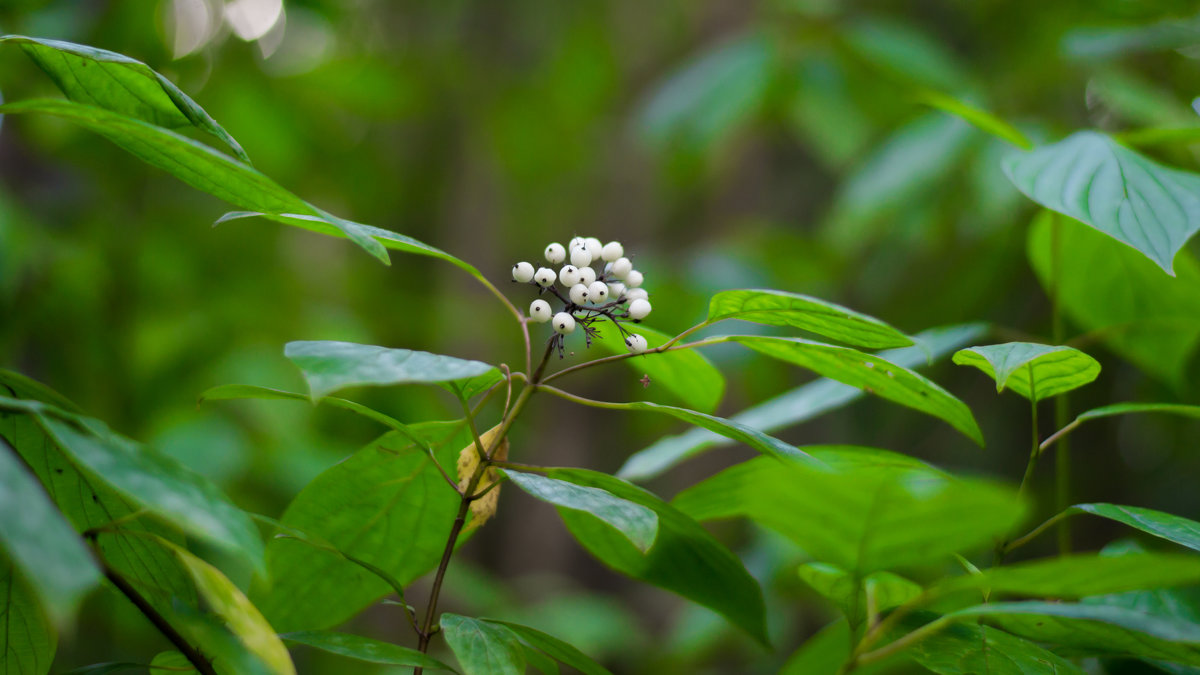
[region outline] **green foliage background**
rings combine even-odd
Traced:
[[[772,287],[829,298],[912,332],[939,325],[986,319],[997,342],[1050,335],[1050,302],[1026,248],[1034,210],[999,169],[1008,145],[920,102],[924,90],[950,92],[1003,116],[1039,142],[1082,128],[1200,127],[1190,99],[1200,91],[1200,18],[1190,2],[837,2],[818,0],[743,2],[287,2],[281,46],[264,58],[270,38],[248,43],[222,30],[195,53],[173,59],[170,3],[33,1],[0,3],[0,31],[69,40],[129,54],[167,75],[241,141],[257,168],[315,204],[351,219],[406,233],[474,264],[505,291],[511,262],[537,259],[544,244],[581,234],[621,240],[647,274],[658,329],[674,334],[704,318],[710,294],[725,288]],[[219,483],[242,508],[274,516],[310,479],[376,436],[376,429],[344,412],[271,402],[197,408],[196,394],[219,383],[249,382],[302,391],[303,382],[281,353],[291,340],[342,340],[426,350],[494,363],[520,360],[520,337],[503,309],[459,271],[436,260],[399,255],[385,268],[350,244],[252,219],[208,227],[226,208],[94,135],[49,117],[5,117],[0,135],[0,364],[45,382],[124,434],[155,444]],[[451,567],[446,610],[515,620],[551,630],[621,672],[775,671],[798,643],[833,616],[795,577],[790,543],[740,524],[715,526],[767,586],[774,655],[706,611],[609,573],[570,540],[551,510],[512,491]],[[1017,481],[1026,456],[1027,402],[946,359],[926,373],[972,406],[989,443],[982,452],[947,426],[873,398],[779,434],[793,444],[844,442],[898,450],[954,469]],[[1133,416],[1095,421],[1074,436],[1074,502],[1108,501],[1200,516],[1196,420]],[[1104,364],[1098,382],[1071,396],[1074,411],[1129,400],[1196,402],[1200,296],[1193,242],[1177,263],[1178,282],[1159,275],[1138,287],[1144,303],[1165,302],[1158,340],[1128,336],[1076,344]],[[512,430],[512,457],[521,461],[615,471],[628,456],[681,425],[651,416],[580,410],[546,397]],[[55,671],[97,661],[135,660],[164,646],[140,615],[112,594],[92,595],[76,634],[63,636]],[[802,383],[807,376],[731,347],[710,354],[731,377],[720,414],[732,413]],[[358,398],[406,421],[454,416],[454,401],[431,387],[363,392]],[[58,93],[16,48],[0,46],[0,85],[7,101]],[[589,372],[575,390],[606,400],[671,400],[643,387],[631,369]],[[712,453],[648,484],[664,497],[748,455],[744,448]],[[1088,312],[1114,303],[1124,290],[1082,288],[1068,319],[1068,337],[1094,328]],[[401,615],[378,607],[353,621],[355,631],[399,641]],[[1100,519],[1076,522],[1076,543],[1095,550],[1122,531]],[[1164,163],[1196,171],[1196,146],[1178,141],[1145,150]],[[1038,515],[1051,515],[1049,463],[1033,483]],[[301,652],[300,672],[340,672],[334,658]],[[520,307],[531,298],[519,287],[509,295]]]

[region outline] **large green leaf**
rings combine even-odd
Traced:
[[[1028,639],[1095,655],[1132,656],[1176,662],[1191,665],[1200,665],[1200,624],[1158,617],[1141,612],[1113,606],[1046,602],[1007,602],[981,605],[956,611],[947,617],[955,621],[969,621],[982,618],[995,622],[1006,631]]]
[[[0,439],[0,546],[14,563],[18,565],[41,599],[49,615],[58,623],[63,623],[73,614],[84,594],[99,583],[101,574],[82,540],[54,505],[37,479],[25,466],[9,445]]]
[[[1147,508],[1106,503],[1089,503],[1075,505],[1067,509],[1066,513],[1086,513],[1119,522],[1144,532],[1200,552],[1200,522],[1179,516]]]
[[[969,408],[962,402],[931,381],[912,371],[879,357],[850,348],[824,344],[803,339],[756,336],[728,336],[727,340],[741,343],[761,353],[814,371],[822,375],[908,407],[942,419],[980,445],[984,442],[981,432]]]
[[[918,596],[923,591],[919,585],[893,573],[884,571],[871,573],[860,579],[843,569],[826,563],[807,563],[800,565],[798,572],[801,579],[815,591],[832,602],[842,611],[853,626],[859,626],[866,617],[868,604],[867,597],[869,593],[877,611],[882,612],[898,606]]]
[[[1121,556],[1083,554],[995,567],[978,574],[954,578],[935,587],[940,591],[964,589],[985,589],[995,594],[1077,599],[1088,596],[1200,583],[1200,556],[1174,554],[1140,553]]]
[[[458,495],[449,487],[429,457],[415,443],[392,431],[325,471],[306,486],[290,504],[281,519],[283,525],[330,542],[338,551],[380,568],[404,585],[436,566],[459,504]],[[337,554],[318,550],[300,540],[275,539],[266,547],[270,583],[252,593],[250,597],[279,631],[292,631],[327,628],[344,621],[392,590],[389,585],[372,573]],[[410,425],[410,429],[435,449],[443,466],[452,469],[459,450],[471,441],[463,423],[432,422]]]
[[[549,469],[546,475],[576,484],[599,488],[654,510],[659,517],[659,532],[654,546],[645,554],[610,527],[590,514],[560,509],[560,515],[570,531],[583,546],[608,566],[624,574],[671,591],[724,615],[731,623],[766,644],[765,610],[761,589],[736,556],[714,538],[700,525],[680,511],[648,492],[609,475],[582,469]]]
[[[478,377],[495,370],[494,366],[481,362],[405,349],[396,349],[338,341],[297,341],[286,344],[285,354],[303,373],[314,401],[345,388],[360,386],[384,386],[411,383],[436,383],[460,381]]]
[[[995,380],[998,393],[1008,387],[1025,398],[1037,401],[1058,395],[1092,382],[1100,373],[1100,364],[1085,353],[1069,347],[1020,342],[1012,342],[1002,344],[973,347],[958,351],[953,358],[954,363],[978,368]]]
[[[100,421],[66,412],[45,404],[0,396],[0,409],[30,414],[46,434],[75,461],[126,497],[164,518],[181,529],[248,560],[259,569],[263,569],[263,546],[256,529],[246,514],[231,503],[211,482],[163,454],[112,432]]]
[[[1098,132],[1080,131],[1057,143],[1014,154],[1004,162],[1003,168],[1016,187],[1043,206],[1076,219],[1139,251],[1169,274],[1174,275],[1173,262],[1178,252],[1200,227],[1200,175],[1160,165]]]
[[[301,631],[279,635],[285,642],[304,645],[331,653],[365,662],[404,666],[412,666],[454,672],[453,668],[433,658],[413,649],[356,635],[331,631]]]
[[[238,142],[205,111],[175,85],[145,64],[121,54],[93,47],[66,42],[15,35],[0,36],[0,42],[14,42],[49,76],[68,98],[79,103],[92,105],[167,128],[195,127],[223,141],[240,159],[248,164],[250,160]]]
[[[722,374],[704,355],[694,349],[671,351],[624,359],[624,363],[638,374],[649,376],[652,386],[664,388],[690,408],[706,413],[714,412],[724,393],[725,380]],[[613,325],[607,322],[599,323],[595,324],[600,340],[594,340],[593,344],[615,354],[628,354],[621,335]],[[643,325],[638,325],[633,331],[645,337],[650,348],[660,346],[669,341],[671,337]]]
[[[727,421],[767,433],[805,421],[854,401],[863,395],[863,390],[826,378],[806,384],[730,417]],[[631,456],[617,473],[626,480],[642,480],[654,477],[683,461],[711,448],[729,444],[733,438],[699,427],[679,435],[668,436]],[[940,357],[978,338],[987,328],[982,324],[966,324],[952,327],[931,329],[914,336],[919,345],[882,352],[878,356],[903,367],[913,368]]]
[[[1029,641],[989,626],[977,625],[952,625],[906,649],[905,654],[922,666],[939,675],[976,675],[983,672],[989,675],[1083,675],[1084,671],[1073,663]]]
[[[515,633],[505,626],[445,612],[440,619],[443,635],[459,661],[464,675],[522,675],[525,671],[525,660],[522,646]]]
[[[4,551],[0,549],[0,595],[4,600],[0,605],[0,666],[0,672],[24,675],[44,675],[50,671],[57,646],[57,635],[37,596],[19,570],[7,557]]]
[[[925,467],[872,463],[855,466],[847,464],[835,472],[815,470],[792,461],[763,457],[736,465],[680,493],[671,504],[699,521],[744,516],[787,535],[816,561],[830,563],[859,575],[920,564],[930,564],[953,553],[980,547],[1009,531],[1022,514],[1021,504],[1013,491],[983,481],[958,479]]]
[[[386,264],[390,264],[386,248],[370,234],[357,225],[316,208],[280,186],[262,173],[212,148],[161,127],[95,107],[62,100],[36,99],[0,105],[0,114],[42,113],[66,119],[103,136],[144,161],[168,172],[188,184],[243,209],[273,214],[296,213],[320,217],[355,243]]]
[[[529,473],[509,470],[503,473],[525,492],[536,498],[563,508],[587,513],[612,526],[640,550],[644,552],[652,546],[658,533],[658,517],[654,510],[618,497],[602,489],[577,485],[570,482]]]
[[[571,667],[587,675],[611,675],[611,673],[575,647],[553,636],[530,627],[515,623],[488,619],[484,621],[505,626],[519,637],[526,644]]]
[[[739,319],[769,325],[799,328],[846,344],[873,349],[902,347],[913,345],[913,339],[883,321],[830,302],[804,295],[775,290],[753,289],[740,289],[719,292],[711,298],[707,323],[730,319]]]
[[[1186,366],[1200,341],[1200,266],[1187,250],[1175,257],[1175,278],[1163,274],[1155,264],[1139,253],[1078,222],[1044,210],[1034,221],[1029,231],[1028,254],[1031,264],[1047,293],[1056,294],[1066,316],[1119,355],[1160,380],[1181,389],[1187,370]],[[1059,251],[1056,264],[1054,252],[1056,245]],[[1054,271],[1058,265],[1057,282]]]

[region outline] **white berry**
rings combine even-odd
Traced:
[[[645,352],[648,348],[647,341],[644,337],[638,334],[632,334],[627,336],[624,341],[629,351],[636,354]]]
[[[647,300],[648,298],[648,293],[645,289],[639,288],[626,290],[624,295],[627,300],[631,302],[638,299]]]
[[[562,245],[557,243],[551,243],[546,248],[544,253],[546,260],[552,264],[560,264],[566,259],[566,251]]]
[[[612,273],[616,278],[623,279],[633,270],[632,262],[628,258],[620,257],[612,263]]]
[[[533,278],[540,287],[549,287],[555,282],[556,276],[553,270],[549,268],[542,267],[535,273]]]
[[[628,312],[631,318],[635,320],[641,320],[650,314],[652,308],[650,303],[645,299],[639,298],[634,300],[630,303]]]
[[[615,299],[619,299],[626,293],[626,287],[623,283],[617,282],[610,282],[608,285],[609,296]]]
[[[572,250],[577,247],[581,246],[586,247],[586,238],[584,237],[576,236],[569,241],[567,246],[568,250]]]
[[[612,262],[624,256],[623,246],[619,242],[613,241],[603,246],[601,253],[601,258],[605,261]]]
[[[571,264],[581,268],[591,265],[593,256],[585,245],[572,247],[570,254],[570,260]]]
[[[596,273],[594,269],[590,267],[584,267],[579,269],[580,277],[580,282],[589,285],[596,281]]]
[[[552,316],[551,307],[547,301],[540,299],[536,299],[531,303],[529,311],[530,318],[534,321],[539,323],[543,323],[549,320]]]
[[[607,284],[601,281],[594,281],[588,288],[588,299],[595,304],[601,304],[607,300],[609,291]]]
[[[600,259],[602,254],[603,244],[598,238],[592,237],[585,238],[585,244],[588,251],[592,256],[593,259]]]
[[[578,305],[582,305],[587,303],[589,295],[589,287],[581,283],[579,283],[572,286],[569,292],[569,296],[572,302]]]
[[[633,288],[639,287],[643,282],[643,274],[636,270],[631,270],[625,277],[625,282],[628,287]]]
[[[512,276],[515,281],[522,283],[527,283],[532,280],[535,272],[534,266],[527,262],[519,262],[512,267]]]
[[[575,330],[576,324],[574,317],[570,313],[564,312],[560,312],[553,317],[552,323],[555,331],[561,334],[569,334]]]
[[[569,288],[581,282],[580,271],[575,267],[571,265],[565,265],[560,271],[558,277],[562,284],[568,288]]]

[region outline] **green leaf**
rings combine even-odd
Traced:
[[[145,64],[121,54],[93,47],[66,42],[15,35],[0,36],[0,42],[16,43],[49,76],[68,98],[82,104],[92,105],[167,128],[195,127],[221,140],[243,161],[249,164],[250,160],[238,142],[207,113],[175,85]]]
[[[1083,224],[1044,210],[1034,221],[1029,231],[1028,256],[1042,286],[1049,293],[1056,292],[1066,317],[1088,332],[1087,337],[1100,340],[1109,348],[1147,373],[1179,389],[1183,387],[1187,366],[1200,340],[1200,266],[1187,250],[1175,257],[1176,278],[1164,275],[1156,265],[1140,253]]]
[[[1086,513],[1118,522],[1152,535],[1200,552],[1200,522],[1179,516],[1147,508],[1106,503],[1088,503],[1071,506],[1063,513]]]
[[[66,119],[103,136],[144,161],[171,174],[188,184],[243,209],[273,214],[298,213],[321,217],[334,228],[385,264],[390,264],[386,248],[370,234],[355,224],[327,213],[305,202],[258,171],[207,146],[160,127],[94,107],[61,100],[38,99],[0,105],[0,114],[42,113]]]
[[[704,355],[693,349],[688,349],[654,354],[624,359],[624,363],[639,375],[649,375],[653,387],[662,387],[690,408],[706,413],[715,411],[724,393],[725,380],[722,374]],[[592,343],[613,354],[626,354],[628,351],[618,330],[608,322],[598,323],[594,325],[598,330],[598,339]],[[643,325],[638,325],[634,331],[646,338],[649,348],[660,346],[669,341],[671,337]]]
[[[1081,422],[1104,417],[1137,413],[1166,413],[1196,418],[1200,418],[1200,406],[1194,405],[1158,403],[1117,403],[1089,410],[1077,416],[1076,421]]]
[[[344,388],[360,386],[386,386],[410,383],[433,383],[450,382],[478,377],[496,369],[487,363],[405,349],[396,349],[345,342],[329,341],[297,341],[288,343],[285,348],[285,356],[301,369],[309,386],[313,402]]]
[[[1200,583],[1200,557],[1192,555],[1146,553],[1121,556],[1082,554],[990,568],[980,574],[957,577],[933,587],[938,592],[966,589],[989,589],[992,594],[1011,594],[1028,596],[1077,599],[1089,596]]]
[[[448,613],[443,613],[439,621],[446,640],[459,661],[465,675],[522,675],[525,671],[525,661],[521,643],[515,634],[505,626]]]
[[[863,395],[863,390],[826,378],[806,384],[730,417],[728,421],[768,433],[805,421],[852,402]],[[668,436],[631,456],[616,474],[625,480],[644,480],[657,476],[683,461],[712,448],[730,444],[733,438],[699,427],[679,435]],[[987,329],[984,324],[965,324],[957,326],[931,329],[914,336],[919,345],[883,352],[877,355],[903,367],[913,368],[935,359],[977,339]]]
[[[488,619],[482,619],[486,622],[505,626],[514,633],[526,644],[571,667],[586,675],[611,675],[611,673],[575,647],[551,635],[527,626],[510,622]]]
[[[975,675],[982,672],[991,675],[1083,675],[1084,671],[1069,661],[1029,641],[989,626],[975,625],[952,625],[910,647],[904,653],[922,666],[939,675]]]
[[[107,675],[111,673],[123,672],[131,670],[136,670],[143,671],[147,668],[145,664],[141,664],[129,662],[107,662],[84,666],[63,672],[62,675]],[[196,672],[194,669],[190,670],[180,670],[178,671],[187,673]],[[152,662],[152,666],[159,664]]]
[[[1140,612],[1112,606],[1040,602],[988,603],[947,614],[950,620],[960,621],[987,618],[1006,631],[1028,639],[1080,651],[1087,654],[1111,656],[1130,656],[1164,660],[1192,665],[1200,665],[1200,625],[1176,620],[1168,620]]]
[[[528,667],[531,667],[544,675],[559,675],[560,671],[558,663],[541,652],[531,647],[526,644],[522,643],[521,648],[522,653]]]
[[[901,605],[919,595],[923,591],[918,584],[887,571],[871,573],[860,580],[845,570],[831,564],[814,562],[800,565],[798,571],[800,578],[812,589],[836,605],[854,626],[859,626],[867,616],[867,593],[872,593],[876,611],[882,612]]]
[[[208,480],[158,452],[112,432],[99,420],[75,415],[44,404],[0,396],[0,409],[29,414],[55,443],[74,460],[125,496],[164,518],[181,529],[227,551],[243,557],[261,570],[263,566],[263,546],[256,529],[246,514],[235,506]]]
[[[397,432],[390,432],[319,475],[297,495],[280,519],[283,525],[329,542],[339,551],[384,570],[400,584],[406,584],[435,567],[440,559],[448,530],[458,509],[459,499],[421,448]],[[373,574],[336,553],[319,551],[304,542],[277,538],[266,547],[270,583],[252,593],[250,597],[279,631],[292,631],[327,628],[343,622],[392,590],[389,585]],[[469,442],[469,435],[463,423],[429,422],[408,427],[434,449],[441,463],[452,471],[459,450]]]
[[[954,364],[975,366],[995,380],[998,393],[1008,387],[1025,398],[1037,401],[1058,395],[1092,382],[1100,373],[1100,364],[1085,353],[1070,347],[1018,342],[974,347],[958,351],[953,358]]]
[[[658,516],[654,511],[644,506],[620,498],[602,489],[576,485],[570,482],[533,474],[509,470],[502,472],[525,492],[538,499],[563,508],[588,513],[611,526],[627,538],[635,547],[644,552],[650,549],[658,535]]]
[[[332,631],[301,631],[279,635],[285,642],[303,645],[361,661],[391,665],[412,666],[454,672],[453,668],[414,649],[409,648],[360,636]]]
[[[737,38],[710,48],[674,73],[659,86],[639,114],[638,124],[644,134],[655,144],[677,144],[690,151],[707,152],[734,133],[740,124],[753,115],[762,103],[767,91],[771,73],[770,46],[762,36],[751,35]]]
[[[0,439],[0,547],[21,569],[26,579],[31,583],[51,618],[58,624],[64,623],[72,616],[83,596],[100,582],[101,574],[82,540],[54,505],[37,479],[25,466],[8,444]]]
[[[156,673],[154,668],[173,669],[177,672],[192,673],[198,672],[187,658],[181,652],[175,651],[165,651],[155,655],[151,662],[150,675],[168,675],[168,673]]]
[[[850,628],[845,618],[840,618],[825,627],[801,646],[788,660],[780,671],[780,675],[838,675],[850,654],[852,646]],[[897,672],[896,665],[903,665],[903,656],[893,656],[877,662],[856,667],[853,672],[862,675]]]
[[[741,343],[761,353],[814,371],[820,374],[900,404],[942,419],[980,445],[984,444],[982,434],[969,408],[962,402],[931,381],[908,369],[874,355],[867,354],[851,348],[835,346],[796,338],[782,338],[758,336],[727,336],[726,340]]]
[[[878,319],[820,299],[798,294],[774,290],[745,289],[719,292],[711,298],[707,322],[712,323],[727,319],[737,319],[769,325],[799,328],[846,344],[873,349],[903,347],[915,344],[910,337]]]
[[[963,62],[943,45],[910,24],[879,18],[866,18],[855,21],[844,28],[841,34],[847,46],[854,50],[858,56],[876,68],[904,82],[915,83],[943,90],[956,90],[968,85],[969,75],[958,65]]]
[[[549,469],[546,475],[576,484],[603,489],[619,497],[645,506],[655,511],[659,519],[659,532],[654,546],[646,554],[639,550],[624,537],[590,514],[560,509],[560,515],[570,531],[587,550],[614,570],[675,593],[722,614],[733,624],[763,643],[767,643],[764,606],[761,589],[736,556],[687,515],[648,492],[609,475],[582,469]]]
[[[1013,491],[984,481],[955,478],[925,467],[887,464],[869,456],[858,466],[848,462],[835,472],[802,466],[795,462],[763,457],[736,465],[680,493],[671,503],[682,512],[700,520],[745,516],[790,538],[818,562],[826,562],[863,576],[872,572],[934,562],[951,554],[987,545],[1010,530],[1022,515],[1022,505]]]
[[[941,92],[928,91],[918,96],[920,102],[965,120],[977,128],[1024,150],[1032,149],[1033,144],[1023,133],[1001,118]]]
[[[4,619],[0,624],[0,672],[27,675],[44,675],[50,671],[57,646],[57,635],[37,596],[19,570],[7,557],[4,551],[0,549],[0,596],[5,599],[0,605],[0,614]]]
[[[1200,175],[1163,166],[1097,132],[1080,131],[1059,142],[1009,157],[1002,166],[1016,187],[1042,206],[1074,218],[1138,250],[1170,275],[1174,276],[1173,263],[1177,253],[1200,227]]]
[[[198,592],[209,612],[220,618],[222,624],[237,637],[247,651],[265,666],[269,672],[281,675],[295,675],[295,669],[286,648],[277,636],[275,631],[258,610],[235,585],[216,568],[182,548],[164,541],[190,574]]]
[[[269,400],[286,400],[313,404],[313,400],[308,395],[255,385],[219,385],[203,392],[198,399],[198,405],[211,401],[254,399]],[[408,428],[390,416],[353,401],[336,397],[327,396],[316,402],[318,403],[350,410],[391,428],[399,430]]]

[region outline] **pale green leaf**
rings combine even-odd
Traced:
[[[409,648],[356,635],[331,631],[301,631],[279,635],[285,642],[303,645],[334,654],[366,662],[391,665],[412,666],[454,672],[453,668],[414,649]]]
[[[658,533],[658,517],[654,511],[644,506],[620,498],[602,489],[577,485],[566,481],[534,474],[508,470],[503,473],[525,492],[536,498],[563,508],[584,512],[592,515],[610,525],[624,536],[641,551],[645,552],[652,546]]]
[[[1024,397],[1036,401],[1053,397],[1092,382],[1100,373],[1100,363],[1083,352],[1069,347],[1019,342],[973,347],[958,351],[953,358],[954,364],[974,366],[996,380],[997,392],[1001,392],[1007,387]]]
[[[1021,132],[1003,119],[972,105],[940,92],[928,91],[918,96],[918,101],[965,120],[984,132],[1001,139],[1019,148],[1027,150],[1033,148],[1033,143]]]
[[[873,349],[902,347],[912,345],[913,339],[880,320],[823,300],[803,295],[774,290],[745,289],[718,292],[711,300],[707,320],[709,324],[728,319],[739,319],[768,325],[794,327],[850,345]]]
[[[800,565],[798,571],[800,578],[811,588],[837,606],[854,626],[860,625],[866,617],[868,592],[872,597],[877,612],[884,612],[919,596],[922,590],[918,584],[888,571],[873,572],[860,579],[843,569],[827,563],[812,562]]]
[[[1200,556],[1176,554],[1142,553],[1116,557],[1096,554],[1081,554],[990,568],[980,574],[957,577],[934,587],[939,592],[964,589],[989,589],[992,594],[1005,594],[1026,596],[1076,599],[1089,596],[1200,583]]]
[[[495,370],[494,366],[481,362],[405,349],[396,349],[345,342],[329,341],[298,341],[288,343],[285,348],[285,356],[301,369],[309,386],[312,399],[316,401],[341,389],[359,386],[386,386],[410,383],[439,383],[471,379]]]
[[[522,675],[525,671],[525,661],[521,643],[514,632],[505,626],[445,612],[440,619],[443,635],[460,663],[464,675]]]

